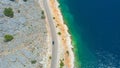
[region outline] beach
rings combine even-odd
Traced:
[[[56,31],[61,34],[56,35],[58,36],[59,46],[59,56],[61,56],[57,59],[62,60],[64,60],[64,64],[65,66],[64,67],[70,68],[74,68],[74,55],[72,49],[73,47],[71,43],[71,36],[68,32],[68,28],[64,22],[63,19],[61,12],[58,6],[59,6],[59,2],[58,4],[57,0],[49,0],[48,3],[49,4],[52,15],[55,22],[56,23],[54,23],[56,27]]]

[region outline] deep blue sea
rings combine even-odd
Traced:
[[[120,68],[120,0],[58,0],[60,4],[60,6],[59,6],[63,15],[65,23],[66,23],[69,29],[69,32],[72,36],[72,43],[74,47],[75,61],[75,67],[78,68]]]

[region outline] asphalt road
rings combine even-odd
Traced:
[[[58,68],[58,42],[57,37],[56,28],[54,24],[53,17],[51,13],[50,8],[48,4],[48,0],[43,0],[43,5],[45,10],[45,14],[46,13],[49,24],[51,33],[52,40],[51,45],[52,43],[52,55],[51,68]],[[54,42],[54,43],[53,44],[53,42]]]

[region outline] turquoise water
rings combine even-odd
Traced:
[[[74,32],[75,29],[73,28],[77,28],[73,26],[74,24],[74,18],[69,11],[69,9],[67,5],[66,4],[65,0],[59,0],[60,5],[59,8],[60,8],[63,15],[65,24],[67,24],[69,29],[69,32],[72,36],[72,44],[74,47],[75,61],[75,67],[77,68],[81,67],[82,63],[81,64],[82,59],[86,59],[88,61],[93,61],[94,60],[95,62],[95,59],[96,58],[92,55],[90,56],[91,52],[90,54],[90,51],[87,49],[88,48],[83,45],[88,45],[84,43],[80,37],[80,34],[79,36],[75,30]],[[92,57],[93,58],[94,57],[94,58],[94,59],[91,59],[89,58]],[[78,45],[80,46],[77,46]]]
[[[82,40],[80,36],[75,30],[74,28],[78,28],[73,26],[75,21],[74,22],[74,18],[71,14],[67,5],[66,4],[65,0],[58,0],[60,4],[60,6],[59,7],[63,15],[65,24],[67,24],[69,29],[69,32],[72,36],[72,44],[74,47],[75,61],[75,66],[76,68],[80,68],[82,66],[80,65],[84,65],[81,63],[82,59],[86,59],[88,61],[93,61],[94,60],[95,62],[95,58],[93,55],[89,55],[91,54],[89,50],[88,51],[87,47],[83,46],[88,44],[85,44]],[[92,57],[93,58],[94,57],[94,59],[89,59]],[[84,60],[83,61],[84,63]]]
[[[75,67],[78,68],[120,68],[120,29],[120,1],[118,0],[58,0],[60,4],[60,8],[65,22],[69,29],[69,32],[72,36],[72,43],[74,47],[75,61]]]

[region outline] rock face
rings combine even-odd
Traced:
[[[47,53],[48,55],[48,51],[47,36],[48,38],[47,32],[46,23],[44,19],[41,19],[41,13],[42,9],[40,7],[38,3],[38,0],[28,0],[25,2],[22,0],[0,0],[0,68],[48,68],[47,66],[48,60]],[[9,8],[9,7],[13,9],[14,15],[14,17],[12,18],[8,18],[10,17],[5,16],[3,12],[5,8]],[[13,35],[14,39],[8,42],[5,42],[4,40],[4,36],[7,34]]]

